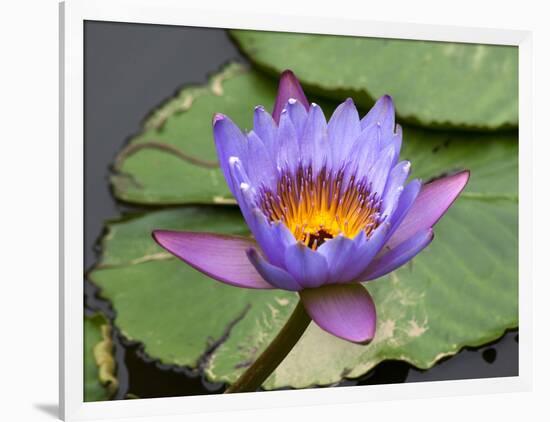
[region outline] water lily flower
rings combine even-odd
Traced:
[[[402,128],[395,124],[394,104],[390,96],[382,96],[364,117],[360,118],[352,99],[348,99],[337,107],[327,123],[320,106],[309,102],[293,72],[285,71],[281,77],[278,93],[272,115],[259,106],[254,109],[253,129],[245,134],[226,115],[216,114],[213,119],[213,132],[221,169],[255,239],[220,234],[156,230],[153,235],[160,245],[196,269],[212,278],[233,286],[256,289],[279,289],[298,292],[308,314],[317,325],[329,333],[352,342],[366,344],[374,338],[376,326],[376,309],[372,298],[362,282],[380,278],[408,262],[429,244],[434,236],[433,227],[448,209],[466,185],[470,172],[465,171],[424,184],[417,180],[407,181],[411,168],[409,161],[398,161],[402,140]]]

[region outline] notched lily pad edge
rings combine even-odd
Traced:
[[[112,377],[116,380],[116,384],[106,385],[105,388],[109,387],[107,400],[128,399],[138,399],[143,398],[129,390],[128,379],[120,381],[115,377],[120,366],[124,367],[124,371],[128,372],[129,369],[126,364],[126,353],[132,353],[145,364],[154,365],[158,371],[171,372],[182,376],[182,381],[200,378],[201,386],[210,393],[226,388],[225,384],[220,382],[212,382],[206,379],[203,371],[196,368],[165,362],[148,354],[145,350],[145,344],[128,336],[116,323],[117,312],[110,299],[102,295],[102,289],[93,279],[94,270],[98,270],[122,267],[126,265],[135,265],[135,263],[116,265],[94,265],[86,274],[86,283],[94,287],[93,295],[96,301],[101,302],[106,309],[102,310],[91,308],[86,309],[89,318],[99,317],[108,324],[111,345],[115,348],[113,338],[116,337],[116,347],[121,347],[125,350],[122,354],[116,353],[111,348],[111,356],[115,365],[112,371]],[[126,222],[134,218],[139,218],[139,215],[128,218],[122,217],[118,219],[109,220],[111,224],[118,222]],[[207,347],[201,357],[206,360],[212,354]],[[104,231],[106,234],[110,226],[106,226]],[[169,255],[168,259],[177,259],[173,256]],[[105,236],[101,238],[102,242]]]
[[[243,318],[246,311],[240,314],[233,320],[229,322],[221,336],[216,339],[211,338],[209,342],[205,345],[204,350],[197,360],[197,366],[195,367],[166,362],[162,359],[153,356],[147,352],[146,344],[139,340],[133,338],[120,327],[116,323],[117,317],[115,308],[109,298],[102,294],[102,289],[94,280],[94,273],[105,269],[118,268],[130,265],[139,265],[140,263],[149,262],[149,260],[141,260],[139,263],[131,262],[118,265],[103,265],[99,264],[93,267],[87,275],[88,282],[93,284],[97,289],[97,295],[103,301],[107,302],[113,311],[112,318],[103,317],[110,323],[110,325],[118,330],[119,338],[124,347],[131,347],[136,349],[136,354],[144,363],[153,364],[161,371],[173,371],[185,374],[186,377],[191,378],[201,377],[204,387],[210,390],[216,390],[226,383],[215,381],[208,379],[205,369],[214,353],[229,337],[232,328]],[[167,256],[159,259],[166,260],[178,260],[173,255],[167,254]],[[157,258],[152,258],[152,260],[157,260]],[[140,398],[136,396],[130,398]]]
[[[140,341],[131,339],[121,330],[120,335],[122,344],[127,348],[135,348],[136,357],[145,363],[154,365],[159,371],[166,372],[175,372],[189,379],[199,379],[205,389],[213,392],[227,386],[224,382],[209,381],[204,370],[204,364],[200,361],[198,367],[194,368],[184,365],[163,362],[162,359],[151,356],[145,349],[145,344]],[[206,363],[216,348],[220,346],[223,342],[218,343],[215,340],[211,345],[207,345],[204,351],[198,361],[204,360]],[[133,395],[130,391],[127,395]]]
[[[380,363],[386,360],[396,360],[408,363],[410,365],[415,369],[425,371],[449,359],[464,350],[476,349],[482,347],[486,347],[499,342],[507,333],[519,329],[517,320],[505,327],[505,328],[493,331],[491,335],[486,335],[485,337],[473,342],[468,342],[468,344],[458,344],[450,350],[445,352],[441,352],[436,355],[433,360],[424,365],[420,362],[416,361],[405,356],[400,356],[390,359],[384,359],[377,362],[373,368]],[[358,379],[355,375],[352,379]]]
[[[161,129],[167,118],[179,113],[189,110],[196,99],[204,95],[213,94],[221,97],[224,93],[223,83],[224,81],[249,70],[249,67],[242,63],[234,61],[230,61],[217,70],[211,73],[206,84],[185,85],[176,89],[174,96],[164,101],[145,118],[143,125],[143,130],[157,129]]]
[[[323,97],[332,101],[342,101],[349,96],[354,100],[359,109],[364,110],[370,109],[374,104],[376,99],[367,89],[360,90],[342,85],[341,87],[335,88],[328,87],[318,83],[314,83],[304,80],[300,80],[300,82],[306,92]],[[396,110],[397,119],[402,122],[410,125],[427,129],[442,130],[450,130],[470,132],[485,132],[504,131],[518,128],[518,123],[513,124],[507,123],[500,125],[479,125],[457,124],[447,120],[432,120],[426,123],[412,115],[407,114],[403,114]],[[240,30],[229,30],[229,37],[242,55],[246,57],[252,64],[252,68],[269,77],[276,80],[280,73],[278,69],[266,63],[257,60],[244,48],[235,34]]]

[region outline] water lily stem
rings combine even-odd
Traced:
[[[279,365],[292,349],[301,337],[311,320],[300,300],[287,322],[275,338],[265,350],[247,370],[242,374],[240,378],[225,391],[225,393],[248,392],[255,392],[268,377]]]

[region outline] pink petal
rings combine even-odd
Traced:
[[[272,115],[275,122],[279,123],[280,116],[282,111],[285,107],[289,99],[293,98],[301,103],[305,107],[306,111],[309,109],[309,103],[298,80],[292,71],[286,70],[282,72],[279,83],[278,91],[274,106]]]
[[[376,312],[374,303],[370,295],[364,286],[358,283],[348,284],[328,285],[312,289],[307,289],[300,292],[301,299],[310,317],[324,330],[338,337],[355,343],[366,344],[373,339],[376,327]]]
[[[469,180],[470,172],[467,170],[454,175],[435,180],[422,186],[421,190],[411,208],[406,215],[394,234],[387,243],[388,247],[393,248],[405,241],[420,231],[433,227],[445,213],[463,190]]]
[[[257,247],[256,243],[251,239],[235,236],[205,233],[168,231],[162,230],[155,230],[152,235],[156,242],[165,249],[199,271],[210,277],[227,284],[238,287],[258,289],[272,289],[273,287],[263,279],[248,259],[246,252],[249,248]]]

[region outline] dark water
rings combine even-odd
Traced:
[[[85,25],[85,267],[91,269],[98,257],[97,241],[102,233],[104,221],[128,212],[139,211],[139,208],[117,203],[111,194],[108,179],[111,163],[130,135],[139,131],[141,121],[151,109],[173,94],[183,84],[206,83],[208,74],[216,72],[222,65],[231,60],[245,61],[229,40],[224,30],[166,26],[96,22],[89,21]],[[427,371],[420,371],[403,362],[385,362],[358,380],[344,381],[339,385],[362,385],[512,376],[518,375],[518,335],[516,331],[507,333],[497,342],[478,349],[467,349]],[[205,382],[200,374],[185,368],[162,365],[144,355],[139,344],[128,343],[115,328],[114,339],[118,378],[121,384],[115,399],[135,396],[144,398],[217,393],[224,391],[224,385]],[[85,305],[87,310],[102,310],[111,320],[115,314],[109,303],[99,298],[97,286],[85,281]]]

